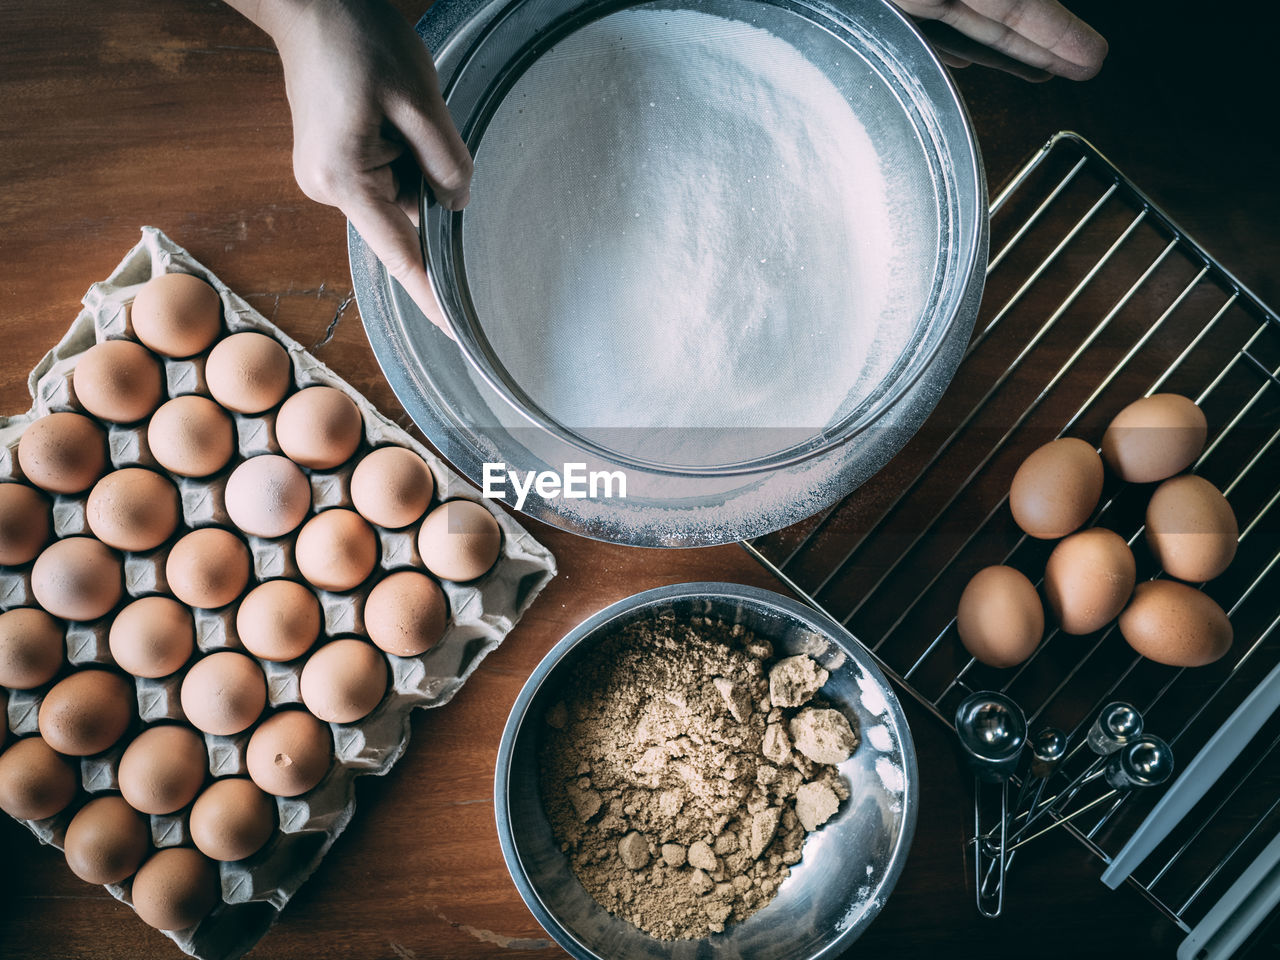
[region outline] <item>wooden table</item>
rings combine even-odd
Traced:
[[[266,38],[219,3],[136,2],[86,7],[64,0],[9,0],[0,41],[0,409],[26,409],[25,374],[68,326],[89,283],[107,275],[146,223],[158,225],[392,416],[406,422],[370,351],[352,298],[342,217],[303,198],[290,177],[290,129],[277,58]],[[603,546],[528,522],[559,559],[560,573],[518,627],[447,708],[415,716],[412,748],[388,777],[360,779],[356,820],[253,955],[268,957],[428,958],[497,956],[512,951],[561,956],[521,903],[501,861],[493,823],[492,770],[503,720],[522,682],[545,651],[573,625],[613,600],[656,585],[695,579],[720,579],[777,586],[739,547],[659,552]],[[1096,0],[1076,7],[1113,40],[1110,64],[1094,83],[1030,85],[976,67],[960,73],[994,187],[1054,130],[1070,126],[1088,135],[1268,302],[1280,302],[1280,193],[1275,184],[1274,131],[1259,134],[1249,93],[1275,88],[1264,76],[1274,24],[1205,23],[1203,6],[1177,2],[1142,12]],[[1177,933],[1132,891],[1106,892],[1097,881],[1099,866],[1067,839],[1048,840],[1019,863],[1003,920],[982,922],[973,909],[961,854],[970,801],[948,734],[908,701],[923,780],[922,816],[910,860],[891,902],[850,956],[932,957],[941,951],[976,957],[1047,957],[1172,955]],[[178,951],[105,893],[74,879],[55,850],[39,847],[23,827],[0,817],[0,955],[7,957],[174,957]]]

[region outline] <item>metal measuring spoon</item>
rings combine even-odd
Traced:
[[[975,896],[977,908],[982,915],[991,918],[998,917],[1002,910],[1008,818],[1008,782],[1015,769],[1026,738],[1026,721],[1022,709],[1008,697],[997,692],[977,692],[960,702],[955,715],[955,727],[962,747],[975,778],[974,791]],[[999,824],[988,831],[983,830],[981,794],[983,782],[1000,784],[1001,806]],[[996,890],[991,896],[984,893],[984,879],[992,866],[997,872]],[[998,830],[999,840],[992,852],[983,841],[989,832],[994,835]]]
[[[1017,834],[1020,835],[1045,812],[1051,809],[1061,811],[1078,793],[1082,786],[1099,776],[1108,757],[1137,740],[1143,732],[1144,720],[1138,709],[1126,701],[1113,701],[1102,708],[1083,741],[1071,750],[1061,762],[1065,763],[1085,746],[1095,755],[1090,764],[1056,795],[1037,807],[1033,805]]]
[[[1015,825],[1023,815],[1024,803],[1030,796],[1030,803],[1026,805],[1025,816],[1029,816],[1039,803],[1047,782],[1065,755],[1067,739],[1064,731],[1053,727],[1044,727],[1030,739],[1031,760],[1027,771],[1024,776],[1008,822]],[[995,860],[994,830],[982,840],[990,859]],[[1009,833],[1009,840],[1016,840],[1025,827]],[[1011,864],[1014,855],[1011,851],[1005,861],[1006,871]],[[983,881],[987,885],[993,875],[990,867]]]
[[[1145,735],[1107,756],[1102,776],[1111,789],[1094,800],[1029,836],[1021,837],[1021,833],[1007,848],[1010,859],[1018,847],[1084,814],[1105,802],[1133,790],[1145,789],[1161,785],[1169,779],[1174,769],[1173,749],[1163,740],[1152,735]]]

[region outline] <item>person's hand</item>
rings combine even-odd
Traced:
[[[1044,80],[1055,75],[1077,80],[1089,79],[1098,72],[1107,53],[1107,43],[1099,33],[1055,0],[892,0],[907,15],[926,22],[919,25],[948,65],[961,68],[973,62],[1006,70],[1030,80]],[[932,21],[953,29],[950,33],[932,28]]]
[[[448,333],[448,328],[425,271],[417,229],[419,176],[424,175],[440,205],[455,211],[467,204],[473,163],[443,101],[431,57],[407,22],[384,0],[228,0],[272,35],[281,55],[293,124],[293,169],[299,185],[309,198],[340,208],[389,271],[429,319]]]

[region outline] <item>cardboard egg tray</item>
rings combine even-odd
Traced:
[[[278,832],[261,851],[244,861],[220,864],[222,902],[196,927],[167,934],[188,954],[208,960],[232,960],[254,947],[354,815],[354,776],[386,773],[407,748],[411,709],[446,704],[489,652],[496,648],[556,570],[553,556],[508,515],[494,508],[503,536],[502,552],[493,570],[472,584],[441,583],[449,604],[450,621],[441,642],[424,654],[410,659],[387,655],[391,674],[387,696],[369,716],[355,724],[331,724],[335,760],[324,780],[313,790],[297,798],[277,798]],[[156,273],[187,272],[209,281],[221,295],[226,331],[258,330],[272,336],[289,350],[297,388],[321,384],[339,388],[356,402],[364,417],[365,441],[349,463],[331,472],[309,471],[314,512],[333,506],[350,506],[350,475],[360,456],[377,446],[396,443],[422,455],[437,480],[434,503],[458,497],[478,499],[474,488],[227,287],[160,231],[150,227],[106,282],[94,284],[68,333],[28,376],[34,404],[29,413],[0,420],[0,480],[22,479],[15,451],[23,429],[35,418],[60,410],[83,412],[73,394],[71,375],[78,356],[98,341],[131,336],[128,307],[137,288]],[[139,596],[167,592],[164,569],[169,546],[189,528],[217,525],[234,530],[223,503],[227,476],[242,458],[277,452],[273,410],[257,417],[232,414],[238,434],[238,455],[216,476],[197,480],[173,477],[181,494],[182,525],[169,542],[154,551],[124,555],[125,604]],[[81,795],[64,813],[26,824],[42,841],[61,848],[67,822],[88,796],[118,789],[117,766],[125,745],[146,723],[184,719],[178,693],[185,669],[165,679],[136,679],[138,722],[114,749],[80,761]],[[323,611],[323,636],[316,642],[363,633],[362,609],[371,581],[351,593],[333,594],[315,589]],[[113,663],[106,639],[113,614],[97,622],[66,624],[66,659],[73,668]],[[293,535],[273,541],[241,535],[251,548],[254,581],[285,577],[301,581],[293,553]],[[215,610],[193,610],[198,654],[239,647],[234,604]],[[145,466],[165,474],[148,452],[145,424],[108,427],[110,467]],[[424,567],[416,547],[417,523],[401,531],[374,527],[380,542],[379,572]],[[211,776],[247,775],[245,756],[250,730],[232,737],[205,735]],[[260,662],[267,678],[268,709],[301,703],[298,683],[304,659],[288,663]],[[188,360],[164,360],[168,396],[204,393],[203,356]],[[56,537],[87,534],[85,494],[53,497],[53,524]],[[35,734],[42,690],[9,692],[8,719],[12,736]],[[0,609],[34,605],[29,565],[0,569]],[[158,848],[190,844],[186,808],[176,814],[150,817],[153,844]],[[116,898],[130,903],[130,881],[107,887]]]

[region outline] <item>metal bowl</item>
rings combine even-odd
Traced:
[[[649,546],[695,546],[750,538],[787,526],[842,498],[877,471],[905,444],[940,399],[969,340],[984,281],[988,239],[986,186],[980,156],[963,103],[933,51],[904,16],[884,0],[838,5],[812,0],[657,0],[643,4],[614,0],[439,0],[418,27],[435,57],[443,93],[481,168],[487,122],[520,74],[569,33],[631,6],[709,10],[723,17],[766,26],[824,68],[857,110],[889,176],[894,222],[909,220],[928,236],[924,255],[894,276],[911,277],[910,310],[902,307],[903,346],[877,386],[856,394],[825,424],[798,423],[744,431],[732,422],[720,426],[730,440],[707,445],[733,452],[735,429],[753,453],[701,463],[666,462],[636,453],[609,432],[559,419],[529,384],[513,376],[493,347],[473,301],[466,249],[468,214],[426,207],[421,226],[430,280],[458,342],[428,323],[352,229],[348,237],[354,287],[371,344],[391,386],[416,423],[460,471],[479,484],[485,463],[501,463],[521,473],[563,470],[565,464],[582,463],[587,471],[626,470],[627,500],[530,496],[523,511],[554,525],[595,539]],[[758,429],[771,431],[757,451]]]
[[[916,823],[919,790],[914,745],[899,702],[869,653],[835,622],[798,602],[766,590],[726,583],[687,583],[646,591],[609,606],[575,628],[544,657],[519,694],[503,732],[495,774],[495,804],[498,833],[506,864],[524,901],[546,931],[577,960],[651,958],[749,957],[755,960],[818,958],[838,955],[868,927],[889,895],[905,863]],[[708,616],[739,624],[772,642],[778,654],[808,653],[831,672],[821,694],[856,722],[863,735],[859,748],[840,768],[853,791],[836,816],[807,838],[802,857],[771,903],[743,922],[700,940],[661,941],[604,911],[581,886],[553,838],[540,796],[538,759],[546,709],[559,697],[559,685],[586,649],[630,623],[667,613],[680,617]]]

